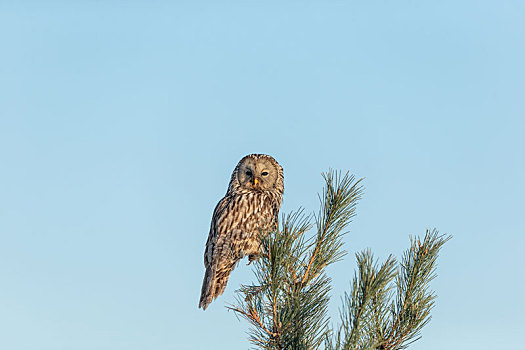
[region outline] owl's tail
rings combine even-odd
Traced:
[[[203,308],[204,311],[212,301],[223,293],[225,289],[231,272],[235,266],[235,263],[231,264],[222,265],[220,269],[216,269],[209,266],[206,268],[206,272],[204,277],[199,304],[199,308]]]

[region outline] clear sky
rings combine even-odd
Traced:
[[[413,349],[512,349],[523,348],[525,277],[524,268],[525,124],[525,3],[516,1],[216,1],[1,1],[0,10],[0,348],[12,350],[84,350],[247,349],[246,324],[225,309],[240,284],[253,281],[251,270],[242,263],[234,272],[225,293],[204,312],[197,307],[203,273],[203,252],[213,208],[225,192],[231,171],[241,157],[252,152],[272,154],[285,168],[284,213],[304,205],[307,211],[317,210],[317,195],[322,185],[321,173],[331,167],[366,177],[366,191],[344,244],[350,256],[330,269],[334,282],[330,312],[335,322],[342,294],[347,290],[355,267],[354,252],[370,247],[383,260],[390,252],[399,257],[409,243],[409,236],[434,227],[455,237],[444,247],[433,288],[439,296],[432,320]]]

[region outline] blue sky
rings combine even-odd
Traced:
[[[241,264],[233,273],[226,291],[206,312],[196,309],[204,270],[202,256],[213,208],[226,190],[231,171],[242,156],[253,152],[271,154],[284,166],[286,191],[281,211],[288,212],[302,206],[308,211],[317,210],[317,194],[323,185],[320,173],[330,168],[348,170],[366,179],[364,196],[344,244],[350,256],[330,269],[334,282],[330,312],[336,321],[340,298],[348,288],[355,266],[353,253],[369,247],[382,259],[392,253],[399,257],[413,235],[434,227],[455,237],[444,247],[433,288],[439,296],[432,320],[412,349],[507,349],[522,347],[525,280],[523,271],[525,171],[523,156],[525,149],[525,4],[521,1],[146,1],[5,2],[0,7],[0,348],[14,350],[248,349],[247,326],[224,308],[239,285],[253,280],[250,268]]]

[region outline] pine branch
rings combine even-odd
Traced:
[[[345,229],[355,214],[355,206],[362,192],[361,180],[356,181],[353,176],[332,171],[323,175],[327,185],[320,197],[321,205],[319,215],[315,217],[317,232],[315,236],[309,239],[305,237],[308,230],[312,227],[310,219],[300,210],[283,218],[280,229],[262,235],[261,244],[262,253],[255,266],[256,285],[244,286],[238,291],[237,304],[229,308],[239,315],[248,320],[252,326],[249,337],[253,344],[263,349],[317,349],[322,345],[328,329],[328,321],[327,310],[331,280],[325,273],[326,266],[340,260],[344,253],[342,249],[342,238]]]
[[[237,292],[237,304],[228,307],[251,324],[250,339],[253,345],[261,349],[279,349],[308,350],[322,348],[333,350],[349,349],[362,350],[386,350],[403,349],[413,342],[419,339],[421,330],[430,320],[430,312],[434,304],[435,295],[429,288],[430,281],[435,277],[436,263],[439,251],[450,236],[440,236],[436,230],[427,231],[422,241],[418,238],[411,239],[411,247],[404,253],[400,264],[390,255],[382,265],[375,259],[369,249],[356,254],[358,269],[352,282],[350,292],[345,294],[341,314],[341,324],[335,330],[328,327],[329,319],[327,312],[331,280],[326,273],[326,267],[345,256],[342,240],[345,230],[355,213],[355,207],[362,193],[361,181],[346,173],[343,177],[340,172],[329,171],[324,177],[326,184],[320,197],[321,206],[318,215],[314,216],[314,222],[300,210],[282,218],[281,225],[272,232],[261,232],[261,256],[254,264],[255,285],[243,285]],[[307,233],[315,225],[316,233],[308,239]]]
[[[411,239],[411,248],[405,252],[396,281],[397,291],[396,301],[391,304],[392,322],[387,341],[382,345],[384,349],[404,349],[411,343],[419,339],[420,331],[431,319],[430,312],[434,305],[435,294],[429,290],[429,284],[436,276],[436,263],[439,252],[442,247],[452,236],[438,235],[438,230],[427,230],[422,243],[419,237]]]
[[[352,285],[350,294],[345,293],[343,309],[341,313],[341,325],[336,334],[337,338],[332,342],[329,338],[326,347],[329,349],[373,349],[377,345],[384,332],[382,325],[385,319],[385,311],[380,308],[381,304],[377,302],[387,299],[391,288],[390,283],[395,278],[396,272],[396,260],[391,255],[379,268],[370,250],[366,250],[356,255],[359,273],[355,275]]]
[[[435,295],[429,289],[429,283],[435,276],[436,261],[441,248],[451,236],[439,236],[437,230],[427,231],[422,244],[419,238],[411,239],[411,247],[404,255],[400,266],[391,255],[379,269],[370,251],[365,251],[356,255],[357,259],[359,274],[354,277],[350,294],[345,295],[344,308],[341,314],[341,325],[337,332],[331,331],[336,337],[326,339],[325,344],[327,349],[385,349],[404,349],[410,344],[419,339],[421,329],[430,321],[430,312],[434,304]],[[392,294],[395,286],[395,299]]]
[[[322,176],[327,184],[323,191],[323,195],[320,199],[321,203],[321,208],[319,214],[316,218],[317,234],[313,251],[310,256],[307,268],[300,283],[305,283],[310,276],[315,275],[325,267],[330,264],[339,261],[346,253],[342,248],[343,244],[341,231],[351,222],[351,218],[355,215],[355,209],[357,202],[361,199],[362,189],[361,182],[363,179],[356,181],[354,176],[347,173],[341,179],[341,172],[330,171]]]
[[[354,276],[353,286],[351,295],[346,295],[346,319],[351,320],[351,324],[343,322],[347,340],[344,347],[346,349],[353,349],[361,347],[370,337],[372,332],[381,334],[379,325],[380,319],[380,313],[375,312],[372,301],[388,293],[390,283],[395,276],[395,260],[391,255],[379,269],[374,261],[372,253],[368,250],[356,255],[359,271],[359,276]]]

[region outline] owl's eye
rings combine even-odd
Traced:
[[[247,170],[245,174],[248,176],[252,176],[252,172],[248,170],[248,172]]]
[[[268,174],[267,170],[266,172],[265,170],[264,173],[263,171],[261,175],[263,176],[267,176]]]

